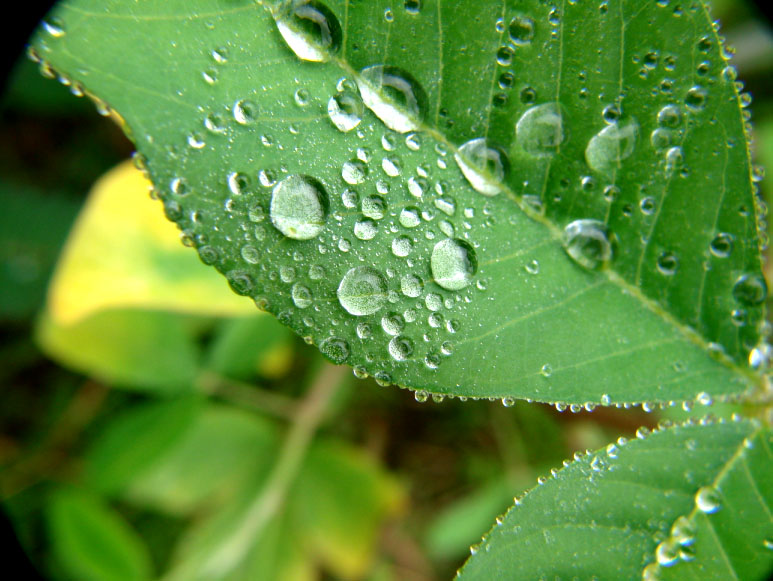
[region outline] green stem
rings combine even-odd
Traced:
[[[265,529],[267,525],[282,507],[288,490],[297,474],[310,443],[328,407],[329,402],[339,386],[348,368],[325,363],[299,407],[278,455],[278,459],[264,486],[249,504],[241,521],[234,529],[205,560],[199,572],[200,578],[222,578],[239,565]]]
[[[286,419],[293,418],[298,404],[293,399],[282,394],[273,392],[254,385],[227,378],[209,371],[205,371],[197,379],[197,387],[205,394],[220,398],[232,404],[252,410],[266,413]]]

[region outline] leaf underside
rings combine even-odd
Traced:
[[[168,213],[207,262],[226,275],[235,291],[250,296],[338,363],[350,364],[382,381],[440,394],[577,403],[662,402],[741,393],[754,378],[746,359],[758,341],[764,295],[749,155],[738,91],[703,2],[674,7],[652,2],[524,2],[516,8],[497,2],[337,2],[302,4],[327,18],[333,50],[321,54],[328,62],[303,62],[287,45],[274,22],[294,15],[288,6],[266,7],[247,0],[158,0],[142,2],[75,0],[61,3],[32,42],[38,56],[77,89],[84,88],[121,115]],[[415,122],[416,131],[401,136],[360,103],[356,82],[367,98],[367,66],[382,65],[409,84],[415,103],[392,91],[392,109],[379,115]],[[477,173],[491,197],[473,189],[453,155],[462,144],[483,137],[504,163]],[[282,183],[297,192],[299,175],[316,193],[303,230],[281,230],[289,217],[270,205]],[[355,316],[339,294],[346,273],[362,266],[372,282],[350,296],[377,308]],[[586,239],[575,262],[564,249],[564,228],[577,220],[586,220],[605,236]],[[338,130],[328,113],[329,100],[342,89],[360,123],[349,131]],[[313,28],[300,30],[300,46],[313,47],[314,20],[293,20]],[[431,261],[433,254],[452,248],[443,264]],[[609,260],[595,271],[587,253]],[[459,159],[476,169],[474,152]],[[749,284],[734,293],[742,276]]]
[[[607,448],[576,460],[524,496],[480,544],[458,576],[462,581],[503,579],[570,578],[625,579],[764,579],[773,566],[773,530],[772,433],[751,421],[679,426],[655,432],[645,438]],[[717,501],[716,506],[701,504],[711,512],[698,510],[700,493]],[[685,527],[682,517],[692,519]]]

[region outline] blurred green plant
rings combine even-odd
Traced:
[[[502,41],[488,21],[499,16],[512,41],[496,60],[514,60],[522,68],[506,79],[510,64],[491,63],[503,91],[526,78],[551,88],[556,65],[570,84],[589,76],[582,63],[553,52],[558,36],[589,63],[597,57],[581,31],[602,25],[607,12],[630,18],[622,33],[635,59],[651,39],[642,33],[658,25],[664,44],[652,62],[625,74],[625,104],[654,111],[673,99],[643,94],[651,69],[668,66],[668,55],[693,60],[704,38],[711,111],[729,137],[695,120],[679,138],[692,166],[670,196],[691,204],[722,177],[721,199],[749,215],[730,240],[733,260],[710,263],[721,285],[742,275],[759,277],[758,231],[765,207],[754,195],[748,152],[738,147],[720,173],[696,153],[748,138],[735,85],[716,86],[727,57],[699,1],[690,7],[613,5],[551,7],[534,1],[516,12],[492,3],[460,3],[451,15],[439,2],[406,2],[400,10],[386,4],[233,2],[226,7],[213,2],[98,5],[68,1],[44,23],[33,52],[43,73],[90,97],[134,139],[141,155],[108,173],[94,188],[66,244],[36,324],[36,341],[48,356],[76,374],[60,371],[25,449],[0,439],[1,497],[35,563],[52,579],[427,579],[453,572],[472,543],[461,578],[765,578],[773,563],[773,471],[768,380],[743,360],[751,350],[765,372],[768,344],[757,340],[765,318],[762,304],[748,304],[742,342],[723,318],[730,294],[707,289],[708,305],[695,322],[685,315],[695,280],[682,278],[680,284],[626,279],[625,236],[643,236],[647,227],[615,225],[615,262],[591,273],[569,260],[551,228],[595,207],[579,189],[569,210],[547,199],[543,216],[512,182],[533,171],[560,182],[515,134],[495,133],[531,100],[471,104],[479,92],[464,84],[478,69],[454,69],[469,53],[484,68]],[[456,356],[442,363],[443,375],[402,366],[413,355],[389,341],[389,375],[367,358],[376,338],[355,339],[336,316],[341,290],[315,297],[331,277],[312,277],[314,324],[302,320],[304,296],[283,290],[315,242],[289,241],[270,229],[254,240],[266,216],[237,205],[272,192],[253,189],[254,174],[231,172],[224,184],[219,166],[252,166],[258,138],[267,148],[261,162],[312,171],[329,190],[342,170],[313,154],[324,143],[330,159],[351,153],[342,180],[372,182],[392,209],[409,203],[449,215],[440,233],[464,229],[454,204],[470,205],[464,216],[508,216],[474,225],[477,253],[518,251],[530,238],[544,241],[545,253],[522,269],[495,270],[504,255],[470,268],[500,303],[514,291],[521,300],[536,269],[549,286],[535,287],[526,318],[552,293],[588,288],[606,276],[627,293],[548,314],[517,336],[562,327],[563,340],[520,348],[518,358],[501,341],[501,307],[475,311],[477,324],[490,328],[492,364]],[[22,197],[10,187],[5,243],[9,298],[1,306],[19,320],[36,308],[56,248],[78,203],[55,193]],[[379,62],[404,64],[405,46],[418,56],[434,42],[443,49],[445,70],[419,60],[411,70],[438,104],[435,122],[419,123],[397,162],[388,155],[398,149],[399,122],[414,123],[404,85],[373,81],[360,66]],[[384,147],[383,172],[392,179],[450,146],[460,168],[441,186],[461,193],[409,197],[368,175],[367,160]],[[347,271],[358,252],[376,267],[401,269],[402,247],[382,253],[358,225],[321,259],[329,274]],[[441,401],[444,395],[494,396],[503,403],[447,401],[441,409],[417,409],[399,393],[352,380],[289,332],[287,325],[321,347],[326,358],[355,365],[355,374],[420,388],[415,399]],[[674,270],[705,259],[695,239],[715,240],[715,225],[663,209],[668,226],[661,235],[682,250]],[[510,174],[498,174],[495,150],[454,149],[475,130],[456,109],[496,116],[492,131],[511,157]],[[620,142],[611,177],[624,197],[663,168],[643,160],[633,167]],[[251,301],[228,292],[221,276],[197,262],[147,193],[162,197],[165,213],[184,229],[183,241],[226,274],[232,287],[278,315],[255,314]],[[574,170],[578,157],[606,181],[609,168],[595,155],[573,151],[588,126],[575,124],[561,165]],[[246,68],[250,54],[263,67],[279,66],[271,97],[233,100],[262,81]],[[608,355],[622,339],[646,343],[669,336],[663,350],[616,364]],[[603,144],[632,126],[635,143],[648,128],[643,114],[607,120],[609,130],[589,142]],[[423,282],[441,296],[466,287],[465,277],[437,266]],[[545,361],[549,359],[592,369],[589,376],[564,375],[556,364],[515,380],[510,367]],[[51,216],[51,226],[39,229],[41,252],[31,261],[19,250],[39,244],[20,217],[40,222]],[[358,210],[333,214],[345,222],[386,212],[369,197]],[[595,320],[609,344],[578,339],[578,322]],[[567,255],[587,269],[589,256],[613,257],[568,241]],[[759,123],[759,158],[772,159],[770,122]],[[67,101],[36,91],[35,106],[67,109]],[[357,152],[336,114],[361,125]],[[473,49],[455,26],[486,26]],[[551,402],[576,414],[562,418],[555,409],[515,401],[514,396]],[[536,59],[519,56],[536,32],[545,49]],[[720,416],[689,420],[694,399]],[[36,361],[23,342],[0,356]],[[673,72],[679,91],[696,83],[694,73]],[[505,515],[513,495],[551,471]],[[337,109],[322,101],[340,75]],[[597,405],[641,403],[643,410],[592,409]],[[277,196],[276,177],[262,171],[257,179]],[[247,139],[222,121],[225,114],[247,127]],[[569,102],[567,120],[586,113],[581,102]],[[210,156],[198,161],[179,149],[182,143]],[[604,74],[587,82],[601,94],[608,90]],[[118,70],[109,66],[128,45],[134,47]],[[656,402],[682,402],[684,406],[652,413]],[[291,239],[295,231],[274,216],[271,223]],[[601,61],[599,71],[623,65],[619,56]],[[671,362],[689,356],[692,377]],[[197,98],[224,110],[191,109]],[[172,188],[155,190],[142,174]],[[643,30],[625,31],[642,14]],[[477,540],[496,518],[496,525],[480,545]],[[25,102],[15,87],[8,103]],[[741,401],[712,401],[744,392]],[[441,114],[440,84],[449,110]],[[688,116],[704,110],[693,99]],[[732,223],[727,207],[716,214]],[[460,338],[474,320],[464,318]]]

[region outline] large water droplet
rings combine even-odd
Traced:
[[[492,145],[484,138],[475,138],[463,144],[455,155],[455,159],[466,179],[475,190],[487,196],[493,196],[501,192],[501,185],[508,168],[508,161],[504,151]]]
[[[364,108],[361,98],[358,94],[348,91],[343,91],[331,97],[328,103],[328,114],[333,124],[342,132],[349,132],[360,124]]]
[[[291,294],[293,302],[297,308],[302,309],[309,307],[313,301],[313,297],[311,292],[305,285],[295,284],[292,288]]]
[[[516,125],[516,141],[525,151],[535,156],[543,156],[554,154],[566,138],[566,131],[564,126],[562,110],[558,103],[553,102],[539,105],[529,108],[521,117]]]
[[[337,18],[327,7],[315,0],[307,0],[300,2],[289,2],[275,14],[276,23],[279,31],[286,43],[301,60],[320,62],[328,61],[339,49],[341,44],[341,28]]]
[[[328,205],[326,192],[321,184],[309,176],[294,174],[285,178],[274,187],[270,204],[270,217],[274,226],[287,237],[299,240],[308,240],[314,238],[320,234],[324,228]]]
[[[337,290],[337,295],[340,303],[345,310],[354,315],[359,316],[369,315],[378,311],[383,306],[387,299],[386,284],[382,275],[376,270],[367,266],[360,266],[351,269],[345,274]]]
[[[590,219],[580,219],[572,222],[565,227],[565,248],[568,255],[580,265],[589,269],[596,269],[601,267],[612,259],[613,251],[608,230],[602,222]]]
[[[606,174],[610,174],[619,167],[619,163],[632,155],[634,151],[638,134],[638,124],[632,120],[625,123],[617,123],[607,126],[590,139],[584,155],[589,167],[595,171]]]
[[[447,290],[459,290],[469,285],[477,269],[477,259],[474,251],[470,245],[462,240],[449,238],[438,242],[433,249],[430,261],[431,270],[436,283]]]
[[[406,72],[396,67],[381,65],[375,65],[362,69],[358,83],[362,98],[365,104],[388,128],[401,133],[405,133],[419,128],[426,112],[426,96],[421,86]]]

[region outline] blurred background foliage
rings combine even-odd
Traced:
[[[42,77],[31,62],[20,56],[0,105],[0,514],[26,557],[29,577],[63,580],[143,580],[168,574],[181,578],[213,555],[246,537],[244,557],[230,579],[307,579],[426,580],[450,578],[477,541],[518,495],[575,451],[598,448],[621,435],[631,436],[640,425],[654,426],[663,415],[676,420],[686,412],[601,409],[563,414],[548,406],[520,402],[507,410],[500,402],[416,402],[411,392],[355,378],[348,369],[332,367],[311,347],[229,289],[226,281],[183,246],[137,170],[127,162],[133,148],[115,124],[96,115],[88,100],[74,98],[65,87]],[[737,53],[735,63],[754,98],[756,162],[773,168],[773,41],[769,22],[743,1],[716,0],[714,12]],[[266,522],[255,524],[255,506],[268,509]],[[773,198],[770,178],[761,183],[767,201]],[[712,413],[723,414],[728,406],[713,406]]]

